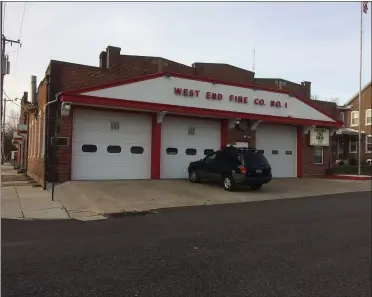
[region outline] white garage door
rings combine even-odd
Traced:
[[[150,178],[151,154],[150,150],[151,144],[151,117],[147,115],[78,109],[73,112],[72,166],[72,180],[121,179],[146,179]]]
[[[187,178],[188,176],[187,169],[190,162],[199,160],[205,157],[205,155],[219,149],[221,144],[220,139],[221,123],[218,121],[199,119],[178,117],[165,116],[162,125],[161,159],[161,178]]]
[[[296,170],[296,142],[297,136],[296,127],[289,126],[261,125],[258,126],[256,133],[256,150],[262,150],[265,156],[271,165],[273,177],[297,177]]]

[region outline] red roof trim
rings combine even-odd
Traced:
[[[119,82],[104,84],[92,87],[82,88],[84,89],[74,90],[61,93],[64,94],[75,94],[89,92],[97,90],[109,88],[143,81],[162,77],[167,76],[171,76],[179,78],[197,81],[238,87],[265,91],[269,92],[286,94],[296,98],[307,105],[330,118],[336,122],[336,123],[341,122],[330,114],[310,102],[309,99],[304,99],[287,91],[267,88],[246,84],[241,84],[212,79],[203,77],[193,76],[175,73],[167,72],[158,73],[145,76],[141,76],[134,78],[129,79]]]
[[[226,111],[214,110],[180,106],[164,104],[152,103],[138,101],[106,98],[74,94],[63,94],[60,99],[63,102],[68,102],[80,104],[103,106],[109,106],[119,108],[137,109],[157,112],[165,110],[172,113],[187,114],[202,116],[224,118],[237,118],[257,120],[261,120],[267,122],[308,126],[313,125],[325,127],[341,127],[342,123],[335,122],[319,121],[303,119],[282,117],[257,114],[241,113]]]

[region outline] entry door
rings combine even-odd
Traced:
[[[272,170],[273,177],[297,177],[296,162],[297,158],[296,145],[297,134],[296,127],[291,126],[263,125],[262,124],[258,126],[256,133],[256,149],[261,151],[270,163]]]

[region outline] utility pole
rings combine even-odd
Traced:
[[[20,40],[16,40],[8,39],[2,34],[1,41],[1,90],[0,94],[1,104],[1,120],[2,124],[1,151],[1,164],[3,164],[5,160],[4,161],[5,156],[4,145],[5,136],[6,108],[6,100],[3,99],[3,93],[4,79],[5,75],[10,73],[10,64],[8,56],[5,55],[6,43],[10,43],[11,47],[13,44],[19,44],[21,47],[21,43]],[[1,6],[1,14],[2,18],[4,17],[2,14],[2,4]]]

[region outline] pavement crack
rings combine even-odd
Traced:
[[[22,217],[25,218],[23,210],[21,205],[19,195],[16,187],[13,182],[13,186],[16,193],[18,202],[19,204],[20,210],[22,214]]]

